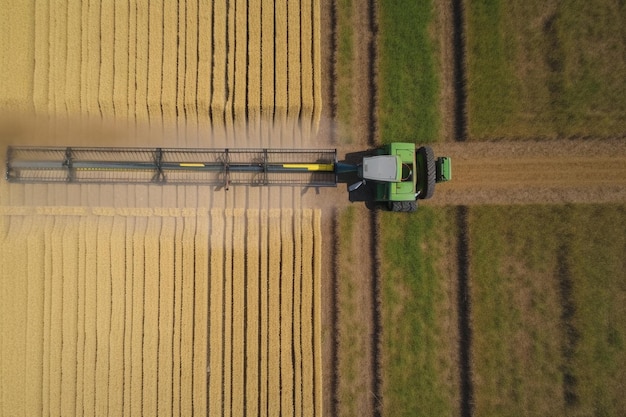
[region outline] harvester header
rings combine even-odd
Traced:
[[[11,182],[117,183],[137,183],[219,185],[226,187],[230,185],[255,185],[336,186],[334,170],[337,150],[239,149],[124,148],[48,147],[9,147],[7,151],[6,179]]]

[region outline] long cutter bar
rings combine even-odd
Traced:
[[[206,149],[140,148],[56,147],[32,147],[10,146],[7,150],[6,179],[11,182],[118,183],[195,184],[207,184],[223,186],[236,185],[255,185],[266,186],[273,185],[308,186],[336,186],[336,150],[324,149]]]

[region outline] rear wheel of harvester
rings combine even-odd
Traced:
[[[412,212],[416,211],[417,207],[417,201],[389,201],[388,204],[388,209],[393,212]]]
[[[426,146],[418,148],[418,155],[422,157],[423,163],[422,165],[423,169],[420,174],[425,178],[424,189],[417,197],[421,199],[428,199],[432,197],[434,193],[436,181],[436,162],[433,151],[431,147]]]

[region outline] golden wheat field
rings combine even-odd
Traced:
[[[61,0],[45,1],[23,0],[2,0],[0,21],[2,40],[2,79],[0,94],[3,107],[48,116],[148,125],[154,128],[178,126],[180,131],[190,135],[201,132],[200,141],[226,137],[231,145],[245,145],[239,131],[234,135],[237,126],[259,124],[262,116],[264,122],[290,125],[297,121],[309,130],[317,128],[321,110],[320,9],[319,0],[296,2],[264,2],[260,0],[220,2],[193,0],[154,2],[147,0]],[[181,137],[182,145],[190,145]],[[292,133],[287,130],[277,136]]]
[[[301,208],[300,193],[291,189],[240,187],[226,192],[202,186],[161,186],[112,184],[9,184],[1,180],[0,197],[0,416],[72,415],[191,416],[321,415],[321,212]],[[195,0],[155,2],[147,0],[0,0],[0,160],[5,159],[5,145],[227,147],[306,147],[315,134],[321,113],[320,0],[266,3],[260,0],[217,2]]]
[[[156,210],[53,207],[3,207],[0,218],[2,261],[2,334],[1,416],[76,415],[235,415],[321,415],[320,303],[320,212],[309,210]]]

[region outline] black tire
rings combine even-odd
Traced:
[[[417,201],[389,201],[388,206],[389,210],[393,212],[415,212],[417,208]]]
[[[417,202],[415,201],[408,201],[403,203],[405,203],[406,212],[415,212],[417,209]]]
[[[431,147],[426,146],[418,148],[418,153],[424,162],[422,166],[422,171],[420,174],[424,179],[424,188],[417,197],[420,199],[430,199],[434,195],[436,180],[436,162],[433,151]]]

